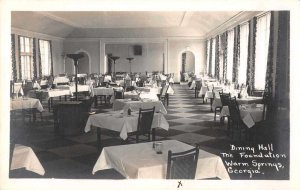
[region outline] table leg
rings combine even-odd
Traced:
[[[101,128],[97,127],[97,147],[99,151],[101,148]]]
[[[65,95],[65,101],[67,101],[67,95]]]
[[[61,101],[61,96],[59,96],[59,101]]]
[[[48,101],[48,109],[50,113],[50,99],[52,98],[49,98]]]
[[[98,103],[98,101],[97,103],[98,98],[96,94],[94,97],[94,104],[96,108]]]
[[[212,106],[213,102],[213,98],[210,98],[210,103],[211,111],[213,112]]]
[[[51,97],[50,100],[50,108],[52,108],[53,104],[53,97]]]
[[[155,138],[156,132],[154,127],[152,130],[152,141],[155,141]]]
[[[37,121],[36,120],[36,112],[37,110],[36,109],[32,109],[33,118],[33,122]]]

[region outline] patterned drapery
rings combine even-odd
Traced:
[[[39,76],[41,79],[42,75],[42,68],[41,55],[40,44],[40,40],[38,40],[38,56],[39,70]]]
[[[256,26],[257,18],[255,17],[249,21],[249,31],[248,50],[248,54],[247,73],[247,79],[246,83],[248,86],[248,94],[252,94],[253,89],[254,90],[255,64],[255,49],[256,41],[255,43],[256,35]]]
[[[36,51],[36,38],[33,38],[33,52],[32,50],[33,54],[33,75],[36,80],[37,77],[37,66]]]
[[[238,26],[234,28],[234,44],[233,61],[233,78],[232,82],[236,83],[237,85],[238,81],[238,71],[240,63],[240,25],[238,25]]]
[[[281,123],[280,121],[284,121],[286,126],[288,126],[290,101],[289,102],[290,85],[289,80],[290,82],[290,60],[289,62],[290,56],[290,11],[271,11],[269,46],[267,66],[266,77],[265,91],[271,93],[273,100],[272,102],[270,111],[267,112],[267,118],[277,121],[276,124]]]
[[[16,62],[16,54],[15,47],[16,49],[15,44],[15,34],[11,34],[11,52],[12,68],[12,73],[13,81],[16,82],[17,80],[17,70],[16,65],[17,67]]]
[[[219,35],[217,35],[216,38],[215,54],[215,75],[216,79],[219,79]]]
[[[267,65],[266,76],[265,91],[271,93],[272,93],[273,89],[273,76],[272,76],[274,72],[273,68],[274,66],[274,59],[273,61],[274,53],[274,32],[275,34],[274,27],[274,13],[273,11],[271,12],[270,27],[269,45],[268,50],[268,58]]]
[[[52,78],[53,76],[53,62],[52,49],[52,41],[49,41],[50,49],[51,63],[51,73],[50,71]]]
[[[209,70],[208,74],[211,75],[212,73],[212,49],[213,39],[210,39],[210,45],[209,60]]]
[[[224,50],[223,53],[223,80],[225,81],[223,81],[224,83],[227,79],[227,51],[228,53],[227,49],[228,37],[228,33],[227,31],[222,35],[223,37],[223,41],[222,39],[223,43]]]

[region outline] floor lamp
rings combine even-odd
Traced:
[[[131,61],[135,58],[129,57],[127,58],[125,58],[129,61],[130,67],[130,74],[131,72]]]
[[[116,75],[116,70],[115,65],[115,61],[121,57],[116,56],[112,56],[110,57],[114,62],[114,78]]]
[[[67,57],[73,59],[75,68],[75,90],[76,94],[75,95],[76,101],[78,101],[78,82],[77,78],[78,70],[78,60],[84,57],[84,55],[82,54],[67,54]]]

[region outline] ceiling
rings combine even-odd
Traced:
[[[64,38],[76,38],[80,37],[84,38],[103,37],[107,38],[128,37],[203,37],[205,36],[223,24],[226,23],[234,18],[236,19],[243,12],[237,11],[223,11],[219,12],[205,11],[195,11],[191,12],[187,11],[166,11],[162,12],[156,11],[103,11],[99,12],[91,11],[68,11],[42,12],[20,11],[13,11],[11,24],[13,28],[17,28]]]

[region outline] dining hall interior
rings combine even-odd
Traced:
[[[9,149],[9,167],[8,174],[10,179],[91,179],[95,180],[158,179],[235,180],[290,180],[290,11],[269,10],[265,11],[11,11],[10,48],[11,66],[6,72],[10,72]],[[260,153],[272,155],[257,157],[255,161],[265,164],[258,168],[254,166],[252,156]]]

